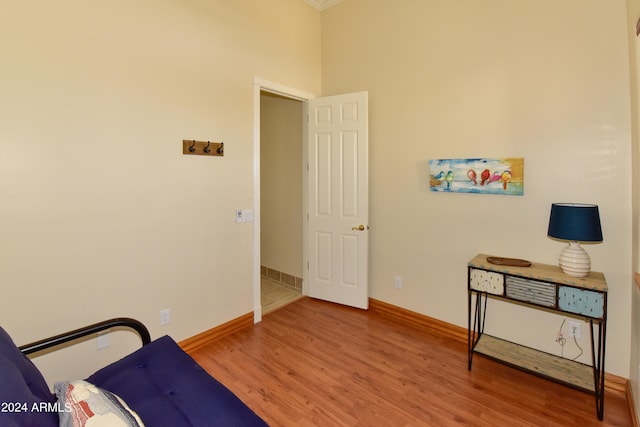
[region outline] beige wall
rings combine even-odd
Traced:
[[[180,340],[252,310],[252,225],[234,223],[234,209],[253,207],[253,76],[312,93],[334,94],[368,89],[370,102],[371,250],[371,297],[466,326],[465,263],[479,251],[554,263],[562,246],[545,237],[549,207],[553,201],[593,202],[600,204],[605,242],[588,247],[595,270],[604,271],[610,285],[607,370],[626,377],[638,362],[637,338],[631,351],[631,272],[640,262],[632,253],[632,219],[630,86],[626,6],[637,7],[632,0],[509,1],[487,0],[482,2],[347,0],[321,14],[301,0],[185,1],[92,2],[31,0],[4,5],[0,21],[0,94],[0,288],[0,323],[21,343],[112,316],[133,316],[150,325],[153,337],[168,333]],[[427,184],[429,158],[481,156],[525,156],[526,189],[523,198],[430,193]],[[556,352],[555,335],[562,319],[493,303],[487,329],[515,340]],[[110,357],[110,350],[98,352],[90,342],[47,378],[81,376]],[[186,157],[179,153],[182,138],[224,140],[225,158]],[[173,320],[167,328],[158,326],[159,310],[171,307]],[[393,276],[403,276],[403,289],[393,289]],[[117,336],[111,350],[123,350]]]
[[[632,217],[633,255],[633,272],[640,272],[640,157],[640,93],[638,77],[640,60],[640,39],[636,34],[635,28],[640,16],[640,0],[627,0],[628,12],[628,24],[631,89],[632,100],[631,104],[632,152],[633,175],[632,182],[633,213]],[[633,286],[632,296],[631,333],[631,347],[630,378],[635,399],[636,413],[640,413],[640,390],[639,386],[640,364],[640,290],[639,286]]]
[[[322,13],[322,95],[368,90],[370,103],[370,296],[462,326],[467,325],[466,262],[480,252],[555,264],[563,245],[546,237],[550,206],[553,201],[598,203],[603,225],[604,243],[587,247],[595,270],[604,272],[610,288],[607,371],[629,377],[631,293],[631,139],[626,0],[501,1],[346,0]],[[433,193],[428,188],[428,160],[437,158],[506,157],[525,157],[525,193],[523,197]],[[564,318],[491,301],[486,331],[557,354],[561,353],[555,337]],[[403,277],[403,289],[394,289],[394,275]],[[564,354],[573,357],[580,350],[567,344]],[[588,349],[588,340],[583,338],[582,347]]]
[[[253,208],[253,76],[287,84],[311,93],[320,93],[320,13],[302,0],[260,1],[195,0],[86,2],[81,0],[44,1],[29,0],[4,4],[0,20],[0,94],[0,288],[0,323],[20,344],[113,316],[134,316],[150,326],[153,338],[168,333],[178,341],[253,311],[253,224],[235,224],[235,208]],[[93,342],[76,356],[66,356],[65,366],[48,380],[87,375],[110,351],[97,352]],[[225,157],[219,158],[181,155],[181,139],[225,141]],[[159,311],[170,307],[172,323],[159,327]],[[38,363],[48,365],[45,356]]]
[[[266,93],[262,93],[260,111],[261,119],[260,151],[261,161],[261,181],[260,185],[261,203],[261,265],[301,278],[303,274],[302,245],[302,222],[303,212],[302,208],[303,134],[302,102]]]

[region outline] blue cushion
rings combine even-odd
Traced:
[[[158,339],[120,360],[100,370],[86,380],[118,395],[137,413],[147,426],[195,426],[199,427],[216,426],[268,426],[265,422],[259,417],[228,389],[212,377],[175,343],[168,335]]]
[[[0,326],[0,426],[7,427],[39,427],[58,426],[58,416],[55,397],[51,392],[44,378],[31,360],[24,356],[6,332]]]

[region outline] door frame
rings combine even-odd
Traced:
[[[301,164],[303,171],[303,214],[308,211],[306,162],[308,158],[307,135],[307,122],[308,100],[316,97],[315,95],[258,77],[254,75],[253,88],[253,150],[254,162],[253,166],[254,180],[253,205],[254,218],[253,227],[253,301],[254,323],[259,323],[262,319],[261,292],[261,218],[260,201],[261,195],[260,164],[261,160],[260,147],[260,123],[261,119],[260,104],[260,91],[273,93],[294,100],[303,101],[303,158]],[[303,218],[303,264],[307,259],[307,232],[308,222]],[[306,281],[307,269],[303,267],[303,286],[302,291],[303,295],[307,294],[305,285]]]

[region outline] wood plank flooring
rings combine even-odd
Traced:
[[[305,297],[264,317],[261,323],[221,338],[190,353],[206,370],[235,393],[271,426],[349,426],[516,426],[631,426],[632,422],[626,401],[619,396],[607,395],[605,399],[605,417],[603,423],[597,420],[593,395],[566,387],[475,355],[472,372],[467,370],[466,344],[438,332],[404,324],[382,313],[349,308]]]

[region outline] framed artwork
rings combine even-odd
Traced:
[[[437,159],[429,161],[430,190],[437,192],[451,192],[512,195],[524,195],[524,158],[469,158],[467,159]]]

